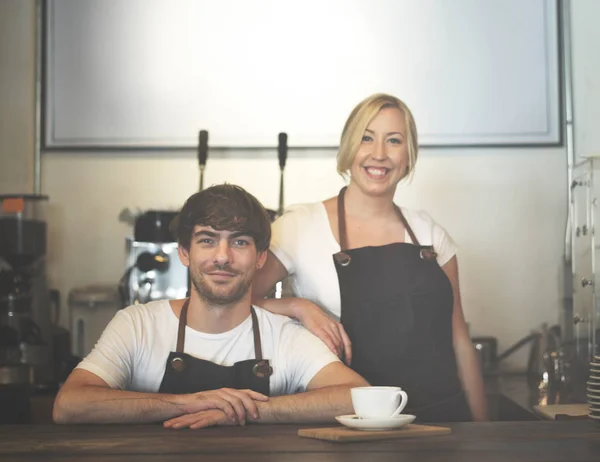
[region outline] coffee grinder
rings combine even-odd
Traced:
[[[0,195],[0,387],[28,387],[34,390],[49,389],[55,385],[55,380],[50,293],[47,286],[45,261],[46,249],[46,224],[43,218],[43,206],[49,197],[41,195]]]

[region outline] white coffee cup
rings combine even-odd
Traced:
[[[370,386],[366,387],[356,387],[351,389],[351,397],[355,413],[358,417],[366,419],[385,418],[395,417],[400,414],[405,407],[408,401],[408,397],[405,391],[398,387],[380,386]]]

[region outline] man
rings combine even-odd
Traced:
[[[189,268],[192,284],[191,296],[188,300],[159,301],[129,307],[119,312],[107,327],[94,349],[74,370],[61,389],[55,402],[53,416],[56,423],[162,422],[172,428],[243,424],[247,421],[264,422],[312,422],[332,420],[335,415],[352,413],[350,387],[367,385],[365,380],[344,365],[320,340],[291,319],[251,306],[251,286],[253,275],[265,262],[270,240],[270,224],[265,208],[251,195],[235,185],[218,185],[192,195],[181,209],[176,226],[180,260]]]

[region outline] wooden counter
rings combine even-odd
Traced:
[[[14,425],[0,426],[0,459],[4,462],[41,461],[141,462],[213,460],[218,461],[342,461],[353,462],[358,461],[481,462],[575,462],[600,462],[600,424],[590,420],[547,422],[503,422],[447,424],[453,434],[426,438],[353,443],[334,443],[297,437],[298,425],[251,425],[244,427],[226,427],[197,430],[167,430],[158,425],[110,425],[96,426]]]

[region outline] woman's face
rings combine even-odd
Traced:
[[[393,194],[398,183],[407,173],[408,161],[407,134],[403,112],[396,108],[383,108],[375,117],[368,126],[363,135],[361,143],[351,167],[351,181],[364,192],[371,195],[380,195]]]

